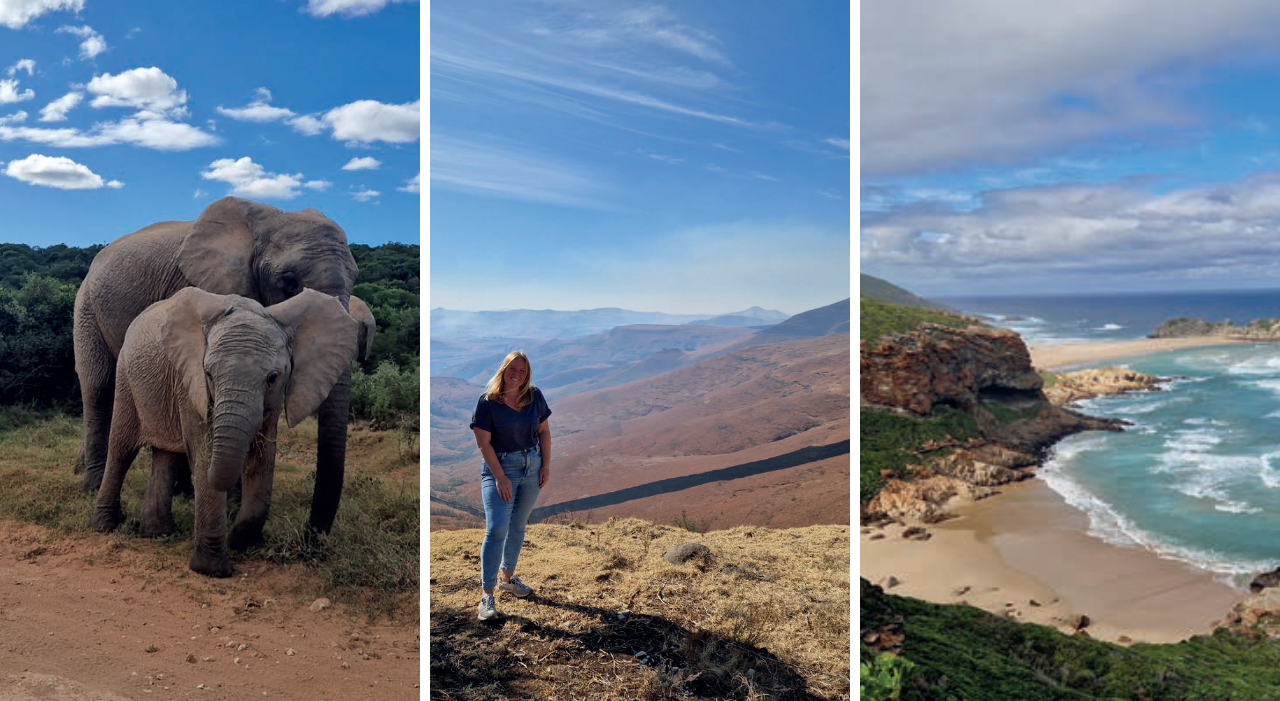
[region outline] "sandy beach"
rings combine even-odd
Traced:
[[[1207,573],[1138,548],[1118,547],[1088,534],[1089,519],[1036,477],[1021,483],[1005,486],[998,496],[950,509],[958,518],[926,528],[932,537],[926,541],[903,540],[901,525],[863,529],[860,538],[860,575],[883,587],[891,576],[899,582],[886,591],[942,603],[965,603],[1021,621],[1045,624],[1070,633],[1073,617],[1084,614],[1091,621],[1085,630],[1094,638],[1119,642],[1171,643],[1206,632],[1248,593],[1219,581]],[[1238,343],[1218,337],[1203,337],[1031,346],[1032,364],[1045,369],[1112,360],[1169,350]]]
[[[1004,488],[1001,495],[954,509],[958,518],[927,528],[932,537],[926,541],[912,541],[901,538],[902,525],[868,529],[860,537],[860,575],[882,586],[890,575],[901,582],[886,591],[942,603],[962,602],[1021,621],[1053,626],[1070,633],[1069,620],[1080,613],[1091,619],[1086,631],[1095,638],[1110,641],[1168,643],[1211,631],[1213,622],[1222,618],[1245,593],[1216,580],[1207,573],[1136,548],[1120,548],[1088,535],[1088,517],[1071,506],[1040,480],[1034,479]]]
[[[1100,342],[1028,345],[1033,366],[1043,369],[1050,370],[1088,363],[1107,361],[1148,354],[1181,349],[1239,344],[1245,341],[1209,336],[1156,339],[1138,339]]]

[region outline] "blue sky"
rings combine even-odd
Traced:
[[[726,313],[757,305],[794,314],[846,298],[850,290],[849,13],[844,3],[705,2],[668,4],[558,0],[483,3],[437,0],[431,4],[431,306],[455,309],[584,309],[610,306],[675,313]]]
[[[1213,4],[1126,0],[1098,3],[1024,3],[1013,0],[984,0],[917,11],[915,3],[863,3],[860,18],[860,269],[926,295],[1069,293],[1111,291],[1280,288],[1280,46],[1280,5],[1264,1],[1230,0]]]
[[[420,241],[420,5],[380,0],[231,0],[213,3],[85,0],[0,0],[0,241],[36,245],[105,243],[155,221],[193,219],[211,202],[230,193],[292,210],[314,207],[341,224],[352,243],[416,242]]]

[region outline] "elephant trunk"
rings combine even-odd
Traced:
[[[261,402],[255,404],[239,397],[219,397],[214,404],[212,427],[211,455],[207,477],[210,487],[216,491],[227,492],[233,487],[245,468],[249,450],[261,423]]]

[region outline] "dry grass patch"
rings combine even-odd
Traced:
[[[517,572],[536,592],[526,601],[505,594],[498,596],[499,619],[483,623],[476,619],[482,530],[433,532],[431,542],[431,686],[433,698],[447,699],[588,697],[614,699],[704,698],[850,699],[849,621],[850,597],[849,527],[821,526],[783,530],[749,527],[700,534],[632,518],[584,526],[530,525]],[[709,547],[710,555],[674,566],[662,558],[672,546],[693,541]]]
[[[288,592],[303,598],[324,596],[365,613],[416,619],[418,614],[420,533],[418,465],[403,462],[395,435],[388,438],[359,425],[351,427],[344,491],[332,534],[304,548],[302,535],[309,515],[314,483],[316,421],[310,418],[291,430],[282,421],[277,444],[277,472],[263,546],[231,560],[237,571],[272,564],[298,573]],[[75,417],[33,414],[21,417],[5,415],[0,422],[0,478],[6,486],[0,493],[0,513],[8,519],[39,524],[52,530],[52,537],[106,538],[151,557],[155,571],[185,571],[191,553],[194,524],[193,502],[188,498],[176,498],[172,509],[180,534],[157,541],[140,537],[138,515],[150,474],[150,450],[143,449],[127,474],[121,498],[126,519],[112,536],[102,536],[88,527],[94,498],[82,490],[82,475],[72,475],[72,465],[81,441],[81,421]]]

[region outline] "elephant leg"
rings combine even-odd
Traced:
[[[343,487],[345,456],[350,398],[350,370],[348,367],[318,410],[318,424],[316,480],[308,528],[311,533],[327,533],[331,528],[338,509]]]
[[[152,447],[152,471],[141,514],[140,530],[143,537],[164,537],[178,532],[178,528],[172,514],[172,503],[174,485],[178,472],[185,472],[190,482],[190,473],[185,454],[162,450]]]
[[[120,498],[125,475],[141,448],[140,435],[140,423],[127,386],[122,383],[117,389],[116,404],[105,466],[103,472],[90,525],[100,532],[110,532],[118,526],[123,517]]]
[[[276,427],[275,417],[271,418],[268,430],[256,437],[254,448],[250,451],[245,471],[239,483],[241,487],[241,502],[239,512],[230,532],[229,545],[233,550],[242,551],[264,542],[263,531],[270,507],[275,461]]]
[[[77,456],[75,471],[85,473],[84,484],[86,491],[94,492],[100,488],[107,458],[109,436],[112,419],[115,383],[115,359],[110,350],[100,338],[95,338],[96,343],[77,343],[76,367],[81,387],[84,424],[84,441]]]
[[[192,480],[188,456],[184,453],[175,453],[173,465],[172,493],[175,495],[184,496],[188,498],[194,497],[194,486]]]

